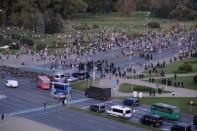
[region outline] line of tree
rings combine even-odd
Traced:
[[[26,28],[34,30],[41,33],[53,33],[62,32],[64,28],[64,24],[63,22],[65,19],[72,18],[73,15],[80,13],[100,13],[117,12],[115,11],[129,13],[136,10],[139,11],[151,11],[150,15],[155,17],[166,18],[173,18],[182,20],[189,19],[197,19],[197,0],[0,0],[0,25],[4,24],[9,25],[19,26],[23,26]]]

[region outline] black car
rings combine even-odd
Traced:
[[[163,124],[163,118],[161,116],[153,114],[149,114],[151,115],[145,115],[140,119],[140,123],[143,124],[154,127],[161,127]]]
[[[135,106],[139,106],[139,98],[137,98],[131,97],[133,98],[128,98],[123,100],[123,105],[135,107]]]
[[[105,111],[105,105],[101,104],[93,104],[95,105],[91,105],[89,108],[90,111],[99,112],[100,113],[104,113]]]
[[[197,114],[193,116],[193,123],[196,127],[197,129]]]
[[[175,125],[171,127],[171,131],[193,131],[191,129],[191,125],[186,123],[176,123]]]
[[[87,72],[75,72],[77,73],[72,73],[72,76],[77,78],[80,79],[89,79],[90,77],[89,73]]]

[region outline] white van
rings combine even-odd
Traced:
[[[128,107],[121,106],[119,105],[114,105],[116,106],[111,106],[109,110],[106,111],[108,115],[110,115],[123,118],[125,119],[129,119],[131,116],[131,109]]]
[[[14,80],[7,80],[5,84],[6,87],[15,88],[19,87],[18,86],[18,81]]]
[[[63,73],[56,73],[54,76],[54,80],[58,82],[64,82],[66,77],[65,76]]]

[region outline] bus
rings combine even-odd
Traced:
[[[51,84],[53,92],[57,93],[60,92],[64,93],[65,94],[71,94],[71,90],[72,88],[68,83],[58,82],[52,82]]]
[[[51,82],[49,78],[46,76],[38,76],[37,81],[37,87],[38,87],[44,90],[48,90],[50,87],[50,82]]]
[[[179,107],[175,106],[162,103],[158,103],[151,105],[151,112],[152,114],[156,114],[164,118],[165,119],[175,120],[179,120],[181,118],[180,109]]]

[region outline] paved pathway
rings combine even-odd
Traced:
[[[132,79],[134,80],[129,79],[119,78],[119,84],[115,90],[113,88],[112,90],[112,94],[114,97],[118,97],[131,96],[134,94],[130,93],[123,93],[118,91],[119,85],[123,83],[129,83],[131,84],[144,86],[153,88],[157,89],[156,83],[151,83],[147,82],[137,79]],[[178,88],[171,86],[166,86],[164,89],[164,90],[172,92],[174,89],[175,95],[175,97],[197,97],[197,90],[192,90],[184,88]],[[107,77],[104,79],[102,79],[100,80],[98,85],[102,87],[108,87],[112,88],[113,87],[112,80]],[[155,95],[158,97],[172,97],[172,93],[162,93],[161,95],[157,94]],[[149,97],[149,93],[143,93],[143,96]],[[159,87],[161,87],[164,85],[160,85],[159,83]]]

